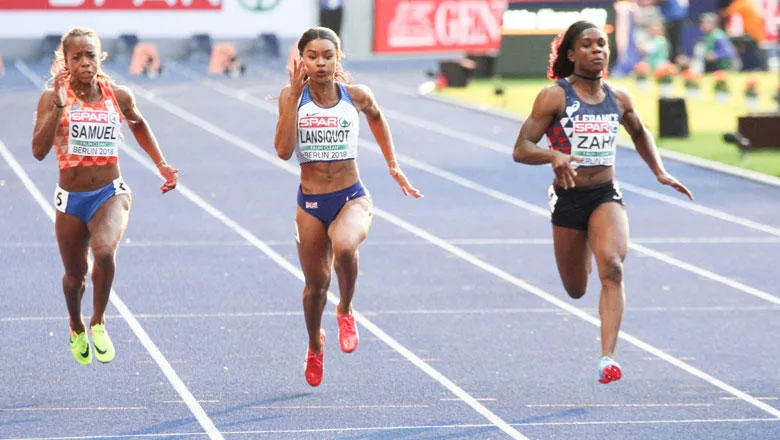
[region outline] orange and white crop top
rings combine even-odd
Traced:
[[[98,166],[118,163],[119,144],[121,139],[121,125],[123,118],[113,89],[108,81],[99,79],[98,83],[101,90],[102,98],[99,103],[89,104],[78,99],[71,87],[69,82],[66,82],[67,92],[67,101],[55,134],[53,145],[56,149],[56,154],[59,170],[80,166]]]

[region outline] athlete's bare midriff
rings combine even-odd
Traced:
[[[575,184],[575,188],[584,188],[605,183],[612,181],[614,174],[614,166],[595,166],[591,167],[580,167],[576,169],[577,175],[574,179]]]
[[[70,192],[82,192],[95,190],[104,187],[120,176],[120,170],[118,164],[106,164],[108,165],[90,166],[79,166],[67,168],[60,170],[59,181],[59,186],[63,189]]]
[[[355,160],[343,160],[341,161],[306,163],[301,166],[301,188],[304,194],[323,194],[337,191],[348,187],[356,183],[359,179],[359,171]]]

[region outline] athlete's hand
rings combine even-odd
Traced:
[[[657,180],[662,184],[670,186],[679,192],[687,196],[691,200],[695,199],[690,191],[690,190],[681,183],[674,177],[664,171],[657,175]]]
[[[176,169],[164,162],[158,166],[158,171],[165,180],[163,184],[160,188],[163,194],[175,188],[177,184],[178,180],[178,169]]]
[[[303,60],[297,58],[293,60],[292,69],[288,68],[290,76],[290,86],[294,96],[299,97],[302,95],[305,85],[308,84],[309,80]]]
[[[70,75],[69,71],[63,68],[57,72],[53,80],[54,100],[55,105],[62,107],[66,104],[67,100],[67,88],[66,83],[69,79]]]
[[[551,164],[555,175],[555,181],[557,185],[566,189],[575,188],[575,183],[574,179],[577,175],[576,170],[571,166],[571,162],[582,162],[583,159],[555,151],[553,160]]]
[[[391,175],[396,181],[402,189],[403,194],[407,196],[410,195],[416,198],[422,198],[424,197],[419,190],[413,187],[399,166],[390,167],[389,171]]]

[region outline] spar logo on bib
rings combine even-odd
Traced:
[[[304,116],[299,119],[299,128],[339,128],[339,118],[335,116]]]
[[[115,124],[119,124],[118,114],[112,112],[110,113],[106,111],[71,111],[70,116],[71,123],[92,123]]]
[[[572,119],[572,124],[573,134],[572,138],[576,156],[586,156],[599,157],[614,156],[614,152],[616,139],[619,129],[619,115],[615,113],[607,114],[595,114],[575,115]]]
[[[69,112],[68,153],[86,156],[117,156],[120,123],[118,113],[114,112],[94,110],[79,110]]]

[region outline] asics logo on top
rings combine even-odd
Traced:
[[[567,106],[566,108],[566,112],[567,116],[571,117],[580,107],[580,102],[578,101],[574,101],[571,106]]]

